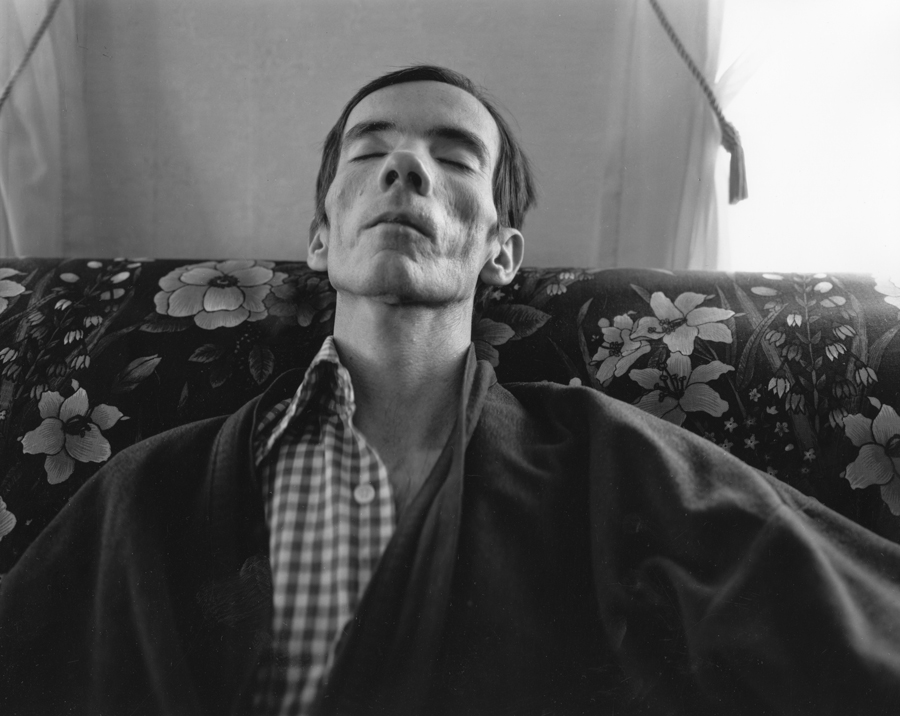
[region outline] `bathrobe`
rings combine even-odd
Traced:
[[[900,702],[900,549],[695,435],[587,388],[542,383],[498,385],[492,368],[470,350],[453,433],[431,474],[404,513],[353,618],[337,643],[331,674],[314,707],[320,714],[804,714],[897,714]],[[233,415],[196,422],[153,437],[117,454],[79,490],[0,584],[0,714],[242,714],[250,711],[257,661],[272,639],[272,593],[266,521],[251,447],[255,425],[268,407],[295,391],[304,372],[294,369]]]

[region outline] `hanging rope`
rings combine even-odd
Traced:
[[[24,70],[35,51],[41,39],[46,32],[53,18],[56,11],[62,0],[51,0],[45,15],[42,21],[30,43],[21,61],[12,74],[0,94],[0,111],[1,111],[11,93],[13,86]]]
[[[649,0],[651,5],[663,28],[692,74],[700,85],[718,121],[721,131],[721,142],[730,156],[729,203],[734,204],[748,197],[745,163],[739,132],[725,117],[711,88],[702,73],[696,65],[679,38],[656,0]]]

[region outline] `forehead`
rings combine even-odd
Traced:
[[[500,140],[499,131],[493,118],[481,102],[469,93],[457,87],[444,83],[432,81],[418,81],[389,86],[369,94],[354,107],[347,120],[345,131],[362,122],[386,121],[396,125],[401,132],[424,136],[428,129],[439,126],[456,127],[477,134],[491,151],[491,157],[494,161],[499,153]]]

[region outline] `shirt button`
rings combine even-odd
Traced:
[[[357,486],[354,490],[354,498],[357,503],[363,505],[367,504],[373,501],[376,495],[375,488],[369,483],[364,483]]]

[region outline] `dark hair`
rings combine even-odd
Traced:
[[[488,111],[498,127],[500,138],[500,151],[493,177],[493,198],[501,226],[522,229],[526,212],[533,206],[536,200],[536,192],[530,163],[506,122],[486,95],[485,91],[461,74],[445,68],[426,65],[418,65],[397,70],[375,79],[357,91],[344,108],[339,118],[326,137],[316,185],[316,211],[315,224],[328,226],[328,219],[325,208],[325,198],[336,173],[340,155],[343,135],[349,115],[360,101],[377,90],[393,85],[419,81],[432,81],[445,83],[462,89],[477,99]]]

